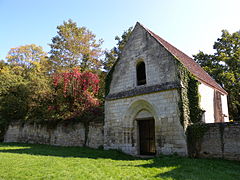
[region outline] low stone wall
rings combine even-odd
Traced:
[[[191,145],[189,145],[189,151],[190,155],[193,155],[192,153],[193,148],[196,152],[195,156],[199,157],[210,158],[220,158],[232,160],[240,160],[240,123],[235,122],[233,123],[218,123],[204,124],[204,135],[195,142],[195,147],[191,147]]]
[[[90,123],[88,128],[86,129],[83,123],[69,124],[71,125],[58,124],[55,128],[51,128],[51,129],[46,126],[41,125],[37,124],[30,124],[26,123],[24,124],[17,122],[13,122],[8,128],[5,134],[4,138],[4,142],[13,142],[30,143],[45,144],[63,146],[87,146],[93,148],[97,148],[103,145],[103,122],[98,122]]]

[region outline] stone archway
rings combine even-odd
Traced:
[[[155,132],[155,127],[154,125],[156,120],[158,119],[155,107],[147,101],[143,99],[140,99],[135,101],[129,106],[127,111],[122,122],[123,122],[123,138],[124,144],[128,145],[131,144],[131,148],[130,152],[129,152],[129,148],[126,152],[133,154],[137,155],[141,154],[140,151],[140,145],[144,142],[140,142],[140,138],[139,129],[142,123],[152,124],[152,129],[153,127]],[[155,134],[152,134],[154,139],[154,150],[155,152],[156,148],[155,139],[156,139]]]

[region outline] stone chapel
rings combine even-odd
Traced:
[[[113,70],[109,93],[106,97],[105,104],[104,144],[104,149],[119,149],[126,153],[134,155],[147,155],[170,154],[177,153],[184,156],[188,154],[187,149],[187,145],[185,132],[186,128],[180,122],[179,102],[181,98],[178,89],[184,88],[178,76],[178,63],[182,65],[199,81],[200,106],[204,111],[202,121],[206,123],[223,122],[229,121],[228,117],[227,96],[227,92],[219,85],[191,58],[139,23],[137,23],[134,28],[126,44],[118,61],[117,61]]]

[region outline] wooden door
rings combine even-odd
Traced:
[[[156,153],[155,142],[155,132],[154,119],[149,119],[145,120],[140,120],[138,121],[139,129],[139,133],[140,151],[140,155],[154,155]]]

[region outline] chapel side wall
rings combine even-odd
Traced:
[[[206,123],[213,123],[215,122],[214,117],[214,89],[202,83],[199,86],[200,102],[200,107],[206,112],[203,115],[203,121]]]
[[[112,81],[110,87],[110,94],[116,93],[133,89],[137,87],[136,68],[137,63],[141,60],[144,60],[146,69],[146,82],[147,80],[146,86],[149,86],[159,84],[163,84],[169,82],[180,82],[178,78],[177,71],[176,72],[177,67],[175,58],[160,44],[148,33],[140,25],[136,25],[128,41],[123,50],[119,60],[114,68],[114,72],[112,76]]]
[[[155,132],[156,146],[157,154],[172,154],[176,152],[181,155],[187,155],[187,149],[186,140],[183,128],[180,122],[178,102],[179,102],[179,94],[177,90],[171,90],[148,94],[132,97],[121,99],[113,100],[109,100],[105,102],[105,115],[104,138],[104,149],[120,149],[126,153],[136,155],[138,154],[138,141],[137,136],[138,132],[137,125],[135,119],[127,116],[129,108],[131,109],[131,105],[135,102],[142,100],[147,102],[152,105],[155,110],[156,114],[154,115],[155,121]],[[135,109],[131,110],[130,115],[134,114],[136,115],[140,111],[142,107],[142,103],[136,105]]]

